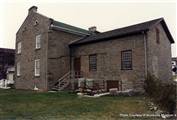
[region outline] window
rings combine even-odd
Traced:
[[[89,70],[92,71],[96,71],[97,69],[97,55],[95,54],[93,55],[89,55]]]
[[[17,62],[17,76],[20,76],[20,64],[21,63]]]
[[[39,24],[38,20],[35,20],[34,25],[35,26],[37,26]]]
[[[40,76],[40,59],[36,59],[38,60],[35,60],[35,76]]]
[[[21,42],[17,43],[17,54],[20,54],[21,52]]]
[[[154,29],[156,30],[156,43],[159,44],[160,44],[160,34],[158,33],[160,33],[158,28]]]
[[[132,68],[132,50],[125,50],[127,51],[122,51],[121,54],[121,69],[124,70],[131,70]]]
[[[36,38],[36,49],[42,48],[41,47],[41,35],[37,35]]]

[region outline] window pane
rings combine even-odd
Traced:
[[[20,76],[20,63],[18,61],[17,66],[17,76]]]
[[[35,60],[35,76],[40,76],[40,60],[38,59],[39,60]]]
[[[20,54],[21,52],[21,43],[20,41],[17,45],[17,53]]]
[[[129,70],[132,69],[132,51],[130,50],[125,50],[127,51],[122,51],[121,54],[121,69],[125,70]]]
[[[41,35],[37,35],[36,38],[36,49],[39,49],[41,46]]]
[[[97,56],[95,55],[90,55],[89,58],[89,70],[92,71],[96,71],[97,69]]]

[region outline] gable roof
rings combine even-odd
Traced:
[[[51,27],[52,29],[57,30],[62,30],[68,32],[75,33],[81,35],[85,35],[83,36],[87,35],[90,35],[90,32],[87,30],[77,27],[67,24],[57,21],[50,19],[52,20]]]
[[[61,30],[67,32],[72,33],[83,36],[88,35],[91,33],[87,30],[77,27],[67,24],[57,21],[53,20],[53,19],[46,16],[42,14],[37,12],[37,7],[35,6],[33,6],[29,8],[28,12],[29,12],[27,16],[22,24],[18,30],[16,34],[18,34],[19,30],[25,25],[25,23],[29,17],[29,16],[33,14],[37,15],[41,15],[40,16],[48,19],[52,22],[51,23],[50,29],[57,30]],[[36,9],[36,11],[31,10],[33,9]]]
[[[91,35],[90,36],[86,36],[82,38],[77,41],[75,41],[71,43],[70,42],[70,46],[75,45],[85,44],[101,41],[103,40],[107,40],[113,38],[122,37],[135,34],[142,33],[143,31],[145,32],[147,31],[155,25],[159,23],[161,23],[167,35],[167,36],[169,39],[171,43],[175,43],[174,42],[173,38],[163,18],[159,18],[157,19],[156,19],[142,23],[133,25],[130,26],[117,29],[105,32]]]

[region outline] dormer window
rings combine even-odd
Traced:
[[[36,49],[40,49],[41,47],[41,35],[42,34],[36,36]]]

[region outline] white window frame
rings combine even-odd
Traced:
[[[40,76],[40,59],[36,59],[35,62],[35,67],[34,65],[35,69],[35,76]]]
[[[34,48],[39,49],[41,48],[41,34],[40,34],[36,36],[36,47]]]
[[[21,42],[18,42],[17,45],[17,54],[21,54],[21,48],[22,46]]]
[[[21,66],[20,68],[20,62],[17,62],[17,76],[20,76],[20,70]]]

